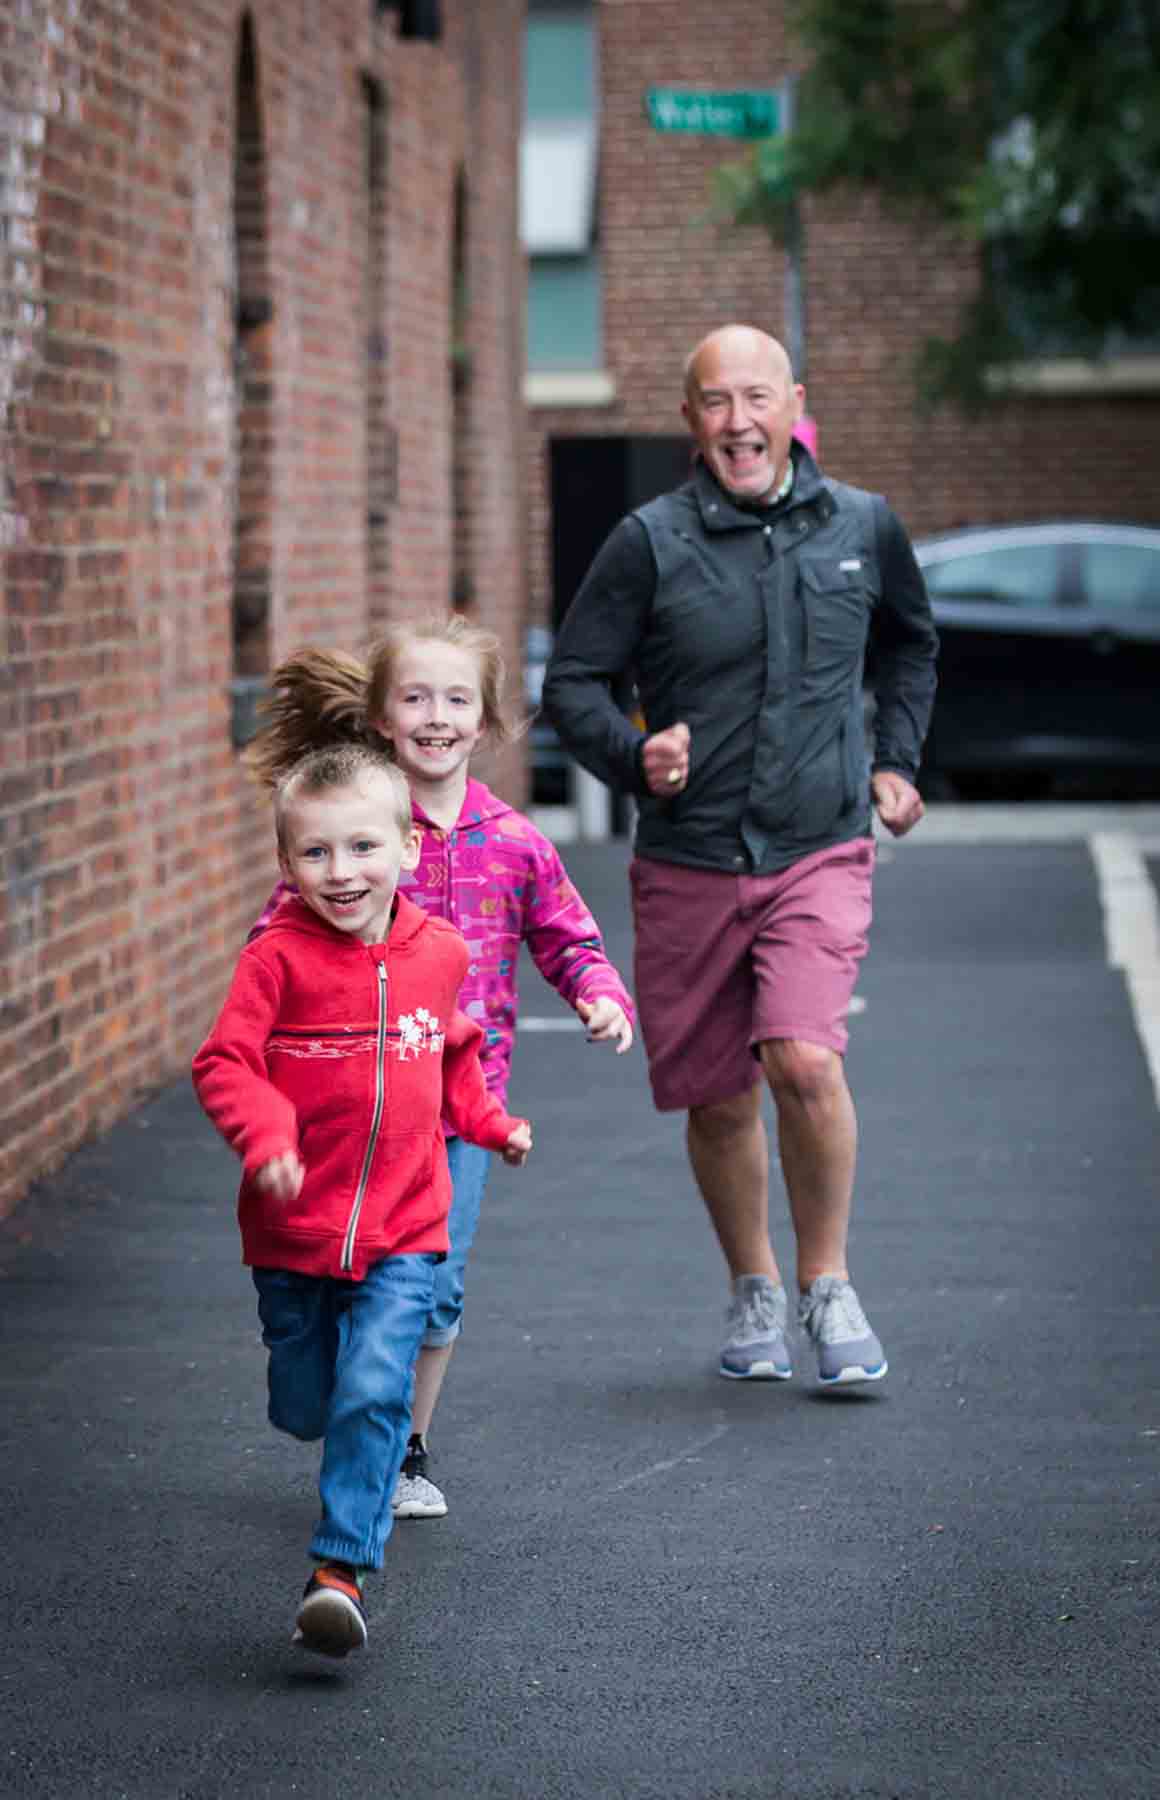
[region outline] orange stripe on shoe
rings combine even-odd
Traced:
[[[315,1580],[319,1586],[324,1586],[338,1591],[361,1606],[361,1595],[357,1582],[331,1565],[320,1565],[315,1572]]]

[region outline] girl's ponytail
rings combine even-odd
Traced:
[[[348,743],[384,745],[380,736],[368,723],[367,705],[368,671],[360,659],[340,651],[304,648],[285,660],[272,672],[270,693],[261,705],[262,728],[243,753],[243,760],[254,780],[270,788],[307,752]]]

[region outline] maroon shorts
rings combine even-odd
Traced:
[[[739,1095],[761,1078],[754,1048],[769,1039],[796,1039],[844,1052],[848,1041],[846,1021],[860,960],[867,949],[875,849],[872,838],[861,837],[807,856],[774,876],[738,876],[641,858],[634,859],[630,871],[635,929],[635,994],[655,1103],[662,1112],[715,1103]]]

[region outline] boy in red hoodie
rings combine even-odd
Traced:
[[[310,753],[294,766],[275,791],[275,819],[281,874],[299,893],[242,953],[219,1019],[193,1061],[194,1087],[207,1114],[244,1163],[238,1206],[244,1260],[252,1269],[269,1362],[269,1414],[272,1424],[304,1440],[324,1440],[319,1482],[322,1513],[309,1547],[316,1563],[298,1613],[294,1642],[335,1657],[366,1644],[363,1573],[380,1567],[392,1523],[391,1496],[407,1444],[415,1360],[430,1311],[435,1267],[447,1252],[450,1184],[440,1118],[446,1117],[458,1135],[522,1165],[531,1147],[530,1128],[488,1095],[478,1062],[482,1030],[455,1007],[469,957],[461,934],[396,892],[401,870],[415,868],[419,853],[406,780],[381,751],[350,745]]]

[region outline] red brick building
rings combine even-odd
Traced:
[[[560,251],[539,256],[532,238],[529,494],[533,616],[545,621],[570,599],[586,547],[652,484],[667,487],[677,449],[660,455],[643,440],[683,431],[679,411],[682,359],[703,333],[729,319],[757,323],[786,338],[786,262],[759,229],[723,230],[706,223],[713,169],[745,148],[724,138],[653,130],[646,113],[646,94],[656,87],[719,91],[776,89],[799,65],[777,0],[530,0],[530,31],[575,33],[567,65],[575,70],[585,27],[593,44],[589,93],[597,126],[586,287],[572,343],[551,327],[568,314]],[[1098,372],[1063,362],[1028,370],[1029,391],[987,423],[968,426],[952,412],[921,419],[912,406],[911,357],[922,336],[949,331],[973,276],[972,256],[939,232],[915,233],[868,202],[835,199],[805,206],[805,376],[824,466],[834,475],[885,492],[915,535],[957,525],[1070,515],[1160,521],[1155,474],[1160,445],[1160,358],[1122,359]],[[560,92],[549,67],[528,99],[531,125],[566,121],[584,95]],[[537,266],[550,276],[544,333],[536,331]]]
[[[0,205],[3,672],[0,682],[0,1213],[86,1133],[109,1122],[141,1091],[182,1071],[222,992],[239,943],[274,874],[266,815],[240,770],[238,743],[264,671],[302,641],[358,646],[388,617],[457,602],[500,631],[515,661],[524,620],[525,517],[521,496],[523,273],[516,226],[522,7],[518,0],[194,0],[180,7],[163,0],[25,0],[0,12],[1,143],[8,179]]]

